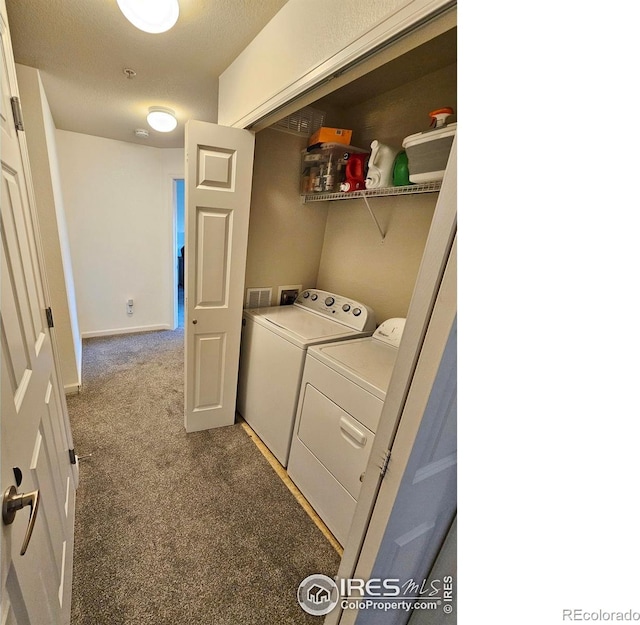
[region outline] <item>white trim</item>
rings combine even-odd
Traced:
[[[448,5],[456,5],[450,0],[414,0],[373,27],[347,46],[303,75],[292,83],[276,92],[265,101],[247,114],[232,123],[225,121],[225,125],[240,128],[248,128],[277,109],[295,100],[304,93],[328,79],[352,63],[366,56],[379,46],[390,41]]]
[[[152,325],[133,327],[103,330],[86,332],[82,332],[82,339],[105,336],[109,336],[133,333],[166,330],[170,330],[172,329],[169,324],[155,324],[157,325]]]
[[[75,395],[80,393],[81,388],[81,384],[77,383],[75,384],[65,385],[64,387],[65,395]]]
[[[177,246],[177,211],[176,180],[185,180],[185,174],[168,173],[165,180],[168,180],[169,191],[168,195],[169,199],[169,213],[171,221],[171,226],[170,230],[171,240],[170,247],[171,251],[170,260],[171,291],[170,304],[170,319],[171,329],[176,329],[178,325],[178,298],[177,294],[178,272],[175,253]]]

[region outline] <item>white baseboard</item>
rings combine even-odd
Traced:
[[[65,385],[64,387],[65,395],[72,395],[79,394],[81,389],[81,385],[79,384],[72,384],[70,385]]]
[[[142,332],[146,332],[164,330],[170,330],[171,326],[168,324],[161,324],[157,325],[151,325],[125,328],[101,330],[86,332],[82,332],[81,335],[82,339],[88,338],[117,335]]]

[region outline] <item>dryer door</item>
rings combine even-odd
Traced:
[[[307,447],[346,490],[357,500],[361,485],[360,477],[365,472],[375,435],[373,433],[314,387],[308,383],[304,389],[304,396],[300,422],[297,434],[302,443]],[[361,392],[354,384],[354,392]]]

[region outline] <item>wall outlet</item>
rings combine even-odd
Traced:
[[[278,305],[290,305],[294,303],[299,293],[302,289],[302,285],[287,285],[278,287]]]
[[[133,299],[128,299],[126,305],[126,311],[128,315],[132,315],[133,313],[133,306],[134,304]]]

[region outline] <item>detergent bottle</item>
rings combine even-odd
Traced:
[[[365,184],[367,189],[382,188],[393,186],[393,171],[395,158],[399,150],[374,140],[371,144],[371,156],[369,162],[369,167]]]
[[[406,186],[411,184],[409,177],[409,172],[408,159],[406,150],[401,150],[398,154],[394,162],[393,175],[393,186]]]
[[[361,154],[355,153],[353,154],[345,154],[346,161],[345,174],[345,181],[340,184],[340,191],[347,192],[365,189],[365,172],[366,164],[369,154]]]

